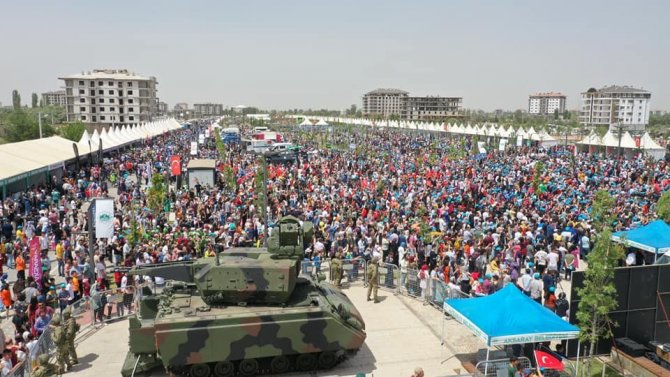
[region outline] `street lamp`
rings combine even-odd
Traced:
[[[42,120],[43,116],[42,112],[38,112],[38,117],[39,135],[40,140],[43,136],[42,127]],[[48,118],[48,114],[44,114],[45,119],[47,116]],[[53,122],[52,120],[52,124],[53,126]]]

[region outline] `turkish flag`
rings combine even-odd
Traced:
[[[541,351],[536,350],[535,353],[536,360],[538,368],[543,368],[556,370],[563,371],[564,367],[563,363],[556,357],[548,353]]]
[[[172,155],[170,161],[170,168],[172,176],[177,176],[181,175],[181,157],[177,155]]]

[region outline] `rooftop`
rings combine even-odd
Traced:
[[[598,90],[591,88],[584,93],[591,93],[595,92],[603,94],[604,93],[650,93],[649,91],[625,85],[624,86],[616,85],[609,85],[611,86],[606,86]]]
[[[126,69],[96,69],[92,71],[82,72],[79,74],[75,74],[67,76],[61,77],[58,79],[104,79],[127,80],[149,80],[156,79],[152,77],[141,76],[129,71]]]
[[[407,92],[402,90],[389,88],[380,88],[369,92],[364,95],[373,95],[398,94],[402,94],[406,95],[410,93]]]
[[[543,93],[542,92],[534,94],[533,94],[528,97],[566,97],[565,95],[559,92],[547,92]]]

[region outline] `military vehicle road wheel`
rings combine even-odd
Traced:
[[[209,365],[205,364],[195,364],[190,367],[189,373],[191,377],[208,377],[210,374],[210,369]]]
[[[296,362],[296,366],[299,371],[310,371],[315,369],[317,365],[317,357],[313,354],[302,354],[297,357]]]
[[[255,375],[258,371],[258,369],[259,365],[257,360],[253,359],[245,359],[247,360],[242,360],[239,365],[239,371],[242,376],[251,376]]]
[[[223,361],[215,364],[214,368],[213,373],[215,377],[230,377],[234,376],[235,368],[234,369],[234,364],[230,361]]]
[[[327,351],[321,353],[318,358],[318,365],[320,369],[330,369],[334,367],[337,363],[338,359],[335,353],[333,352]]]
[[[280,355],[281,356],[277,356],[272,359],[270,365],[272,374],[273,373],[284,373],[288,371],[291,365],[290,359],[286,356]]]

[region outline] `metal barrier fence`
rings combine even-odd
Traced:
[[[342,269],[342,275],[340,284],[344,286],[348,286],[352,283],[358,281],[362,281],[367,285],[367,277],[366,273],[367,263],[364,259],[341,259]],[[329,281],[336,285],[335,279],[338,278],[334,274],[333,268],[330,262],[328,267],[329,277]]]
[[[481,361],[476,364],[475,368],[474,377],[491,377],[508,376],[508,368],[510,364],[510,358],[505,358],[503,359],[489,360],[485,360]],[[519,357],[518,360],[520,366],[524,369],[528,368],[532,368],[530,360],[526,357]]]

